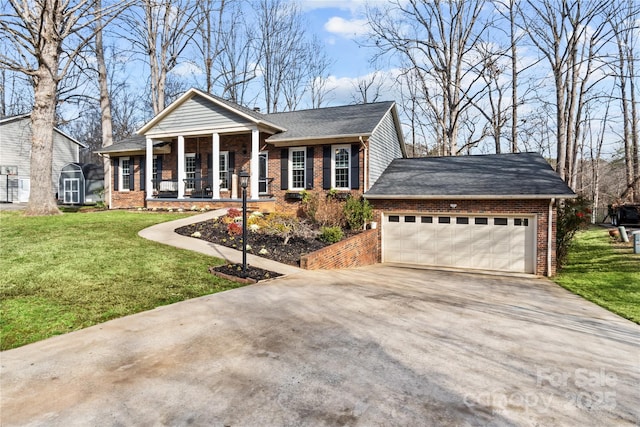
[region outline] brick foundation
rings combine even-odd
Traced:
[[[323,269],[332,269],[351,268],[361,266],[374,264],[379,262],[379,234],[377,229],[371,229],[358,234],[343,240],[337,243],[301,257],[301,268],[310,270]]]

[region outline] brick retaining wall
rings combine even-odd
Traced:
[[[319,250],[303,256],[302,255],[300,264],[301,268],[309,270],[324,269],[334,269],[349,268],[374,264],[379,262],[378,229],[370,229]]]

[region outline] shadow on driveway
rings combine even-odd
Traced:
[[[268,282],[166,306],[2,353],[2,424],[93,425],[363,425],[634,425],[638,424],[640,327],[572,294],[545,279],[480,275],[377,266],[348,270],[302,272]]]

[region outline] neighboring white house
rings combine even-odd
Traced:
[[[31,140],[32,136],[30,114],[23,115],[0,119],[0,202],[28,202],[30,189],[30,168]],[[86,146],[58,129],[54,127],[53,140],[53,158],[51,182],[52,196],[58,192],[58,181],[61,170],[66,164],[79,161],[80,148]]]

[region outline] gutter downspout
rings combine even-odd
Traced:
[[[553,207],[556,199],[552,198],[550,200],[548,212],[548,220],[547,243],[547,277],[551,277],[552,273],[552,269],[551,265],[552,259],[552,255],[551,251],[552,243]]]
[[[364,152],[363,157],[364,155],[363,163],[364,167],[363,174],[363,192],[366,192],[368,189],[368,185],[367,187],[368,181],[368,167],[367,169],[368,161],[368,150],[367,146],[364,141],[362,136],[359,137],[360,142],[363,146]]]

